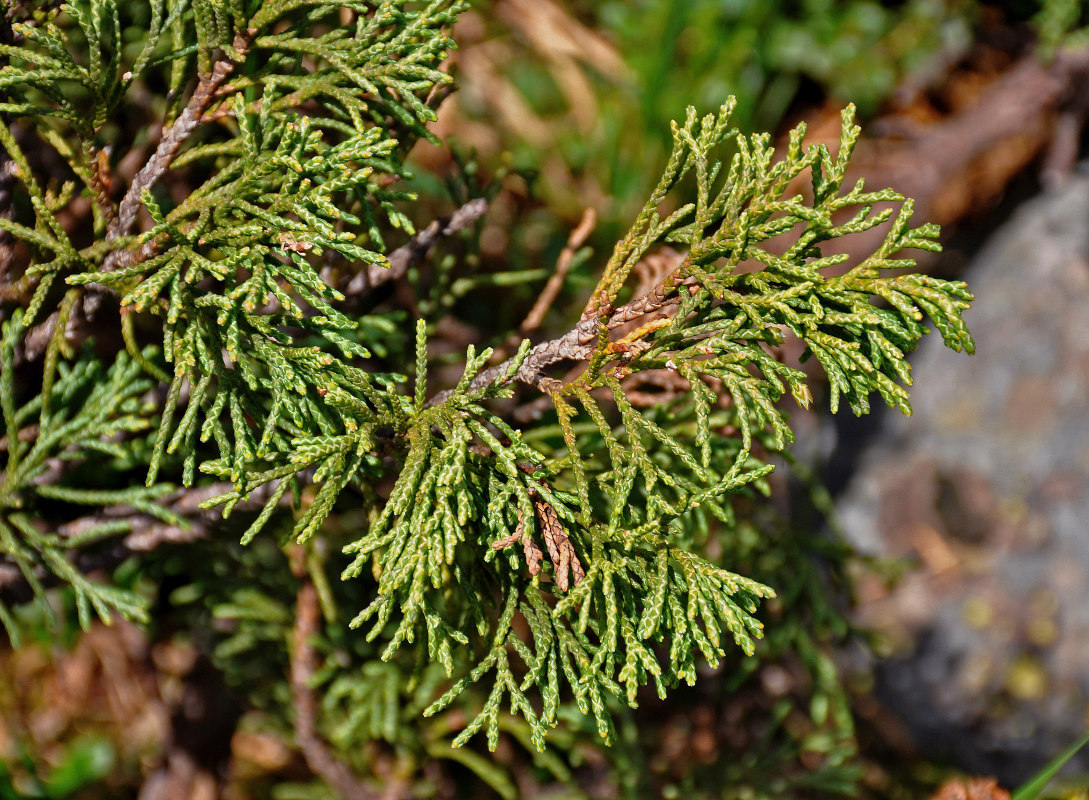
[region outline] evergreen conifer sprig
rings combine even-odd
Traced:
[[[84,479],[73,480],[64,473],[88,461],[99,461],[116,470],[141,461],[129,438],[151,428],[156,407],[140,397],[155,386],[136,363],[122,354],[109,368],[87,354],[73,363],[59,362],[54,384],[19,407],[16,400],[15,350],[25,332],[22,310],[16,310],[12,318],[4,322],[0,347],[0,400],[4,421],[4,470],[0,474],[0,547],[6,557],[4,567],[16,566],[50,620],[53,612],[45,597],[46,586],[58,581],[73,587],[80,624],[88,627],[92,611],[109,621],[112,610],[131,618],[146,619],[144,602],[129,591],[91,581],[67,559],[67,552],[133,532],[137,520],[132,514],[144,514],[172,526],[184,526],[184,520],[158,501],[175,488],[168,484],[116,488],[98,487]],[[111,508],[115,514],[79,524],[69,522],[51,530],[40,511],[56,503],[92,509]],[[9,608],[0,600],[0,621],[14,641],[18,641],[18,628]],[[30,437],[19,436],[35,418],[38,424]]]
[[[450,79],[435,68],[453,44],[442,31],[458,12],[457,3],[435,2],[414,10],[403,3],[350,6],[326,3],[173,3],[127,4],[96,0],[68,5],[20,4],[4,9],[12,44],[0,44],[3,172],[16,201],[0,219],[0,232],[26,249],[13,252],[6,242],[5,300],[21,299],[26,310],[10,329],[5,385],[16,379],[11,364],[44,356],[41,395],[5,421],[8,434],[29,408],[67,437],[77,433],[47,412],[66,359],[77,358],[80,333],[103,303],[103,288],[120,295],[123,337],[129,357],[115,366],[133,387],[139,372],[171,382],[155,443],[142,495],[161,496],[172,487],[155,483],[161,457],[183,449],[182,482],[194,483],[197,432],[217,443],[232,479],[257,445],[242,415],[267,416],[268,400],[306,428],[313,384],[336,373],[329,357],[292,343],[303,336],[357,356],[367,355],[357,336],[363,326],[327,305],[338,293],[325,285],[304,253],[387,266],[379,224],[412,227],[393,203],[409,196],[388,187],[402,172],[400,159],[435,114],[424,102],[429,91]],[[159,142],[118,202],[111,150],[155,145],[127,139],[111,125],[157,85],[169,86]],[[134,318],[143,311],[163,317],[163,353],[174,366],[172,380],[136,340]],[[206,176],[180,203],[158,188],[170,170]],[[71,232],[59,222],[83,196],[93,198],[91,224]],[[4,473],[10,499],[33,475],[12,461]],[[74,439],[40,437],[34,456],[66,449]],[[152,221],[140,236],[129,235],[140,211]],[[130,501],[126,495],[94,494],[101,506]],[[15,556],[16,539],[9,538],[10,553],[31,579],[27,554]],[[282,500],[283,489],[269,498],[263,522]],[[97,410],[117,414],[128,393]],[[185,415],[173,417],[182,394],[189,395]],[[283,391],[301,393],[300,403],[283,403]],[[267,438],[276,435],[278,415],[273,412]],[[64,166],[48,168],[51,152]]]
[[[508,360],[469,345],[458,384],[438,392],[429,380],[431,326],[421,319],[415,329],[415,362],[368,369],[369,358],[406,333],[380,314],[361,315],[342,302],[341,277],[364,293],[484,212],[479,200],[387,256],[390,231],[414,232],[403,206],[414,197],[392,187],[407,173],[402,160],[435,115],[427,100],[449,79],[437,67],[453,44],[445,31],[463,6],[450,0],[340,4],[306,0],[169,0],[120,6],[113,0],[78,0],[70,5],[23,7],[18,46],[0,45],[1,145],[13,169],[16,212],[0,218],[0,229],[20,243],[21,272],[6,281],[3,357],[2,402],[7,445],[0,497],[0,546],[40,596],[43,565],[75,589],[80,616],[140,613],[132,597],[85,580],[63,554],[123,529],[109,521],[74,540],[43,532],[29,520],[52,503],[132,508],[182,524],[162,502],[165,473],[189,487],[219,479],[232,488],[203,503],[227,516],[259,495],[262,507],[241,538],[249,545],[291,496],[298,506],[293,538],[316,547],[338,502],[362,503],[367,525],[347,535],[344,577],[375,589],[352,622],[387,662],[438,663],[446,683],[432,682],[426,716],[485,693],[454,745],[482,731],[495,748],[505,706],[528,723],[531,743],[541,750],[567,696],[612,741],[614,697],[636,706],[640,688],[653,680],[660,697],[680,681],[695,682],[698,658],[715,665],[735,647],[750,655],[763,629],[754,613],[773,588],[735,573],[702,550],[694,532],[734,528],[734,500],[766,491],[770,456],[794,439],[779,402],[787,390],[803,407],[812,401],[806,375],[775,356],[787,333],[799,338],[829,378],[833,411],[843,397],[855,413],[866,412],[871,394],[908,413],[906,357],[932,322],[954,350],[974,347],[961,317],[972,298],[963,284],[910,274],[903,249],[937,250],[936,226],[911,227],[911,200],[843,182],[859,129],[845,110],[839,150],[804,145],[804,125],[794,130],[779,160],[767,134],[743,137],[729,128],[732,100],[717,113],[674,125],[674,146],[661,181],[606,265],[581,317],[562,337],[522,344]],[[166,87],[158,142],[127,140],[107,123],[147,86]],[[109,464],[114,477],[146,466],[144,486],[88,490],[58,474],[40,480],[49,457]],[[120,310],[118,353],[108,366],[77,334],[109,302]],[[667,244],[685,255],[646,292],[630,288],[641,263]],[[550,399],[556,422],[518,423],[511,404],[529,385]],[[849,269],[838,240],[888,223],[882,245]],[[667,380],[674,389],[668,408],[634,402],[645,381]],[[147,155],[121,193],[117,150],[135,147]],[[40,377],[40,392],[16,385],[16,369]],[[37,417],[38,443],[24,445],[23,430]],[[737,152],[724,164],[715,154],[732,140]],[[82,200],[90,219],[67,227]],[[143,32],[132,47],[123,34],[132,27]],[[668,211],[675,195],[692,200]]]
[[[766,135],[737,139],[738,151],[725,174],[712,152],[728,135],[729,106],[699,121],[694,112],[675,132],[676,146],[661,182],[627,237],[617,247],[581,321],[567,336],[522,349],[509,361],[474,375],[488,357],[469,351],[463,380],[422,407],[418,390],[403,471],[367,536],[347,548],[358,555],[345,576],[357,576],[371,558],[379,583],[379,596],[352,624],[376,620],[369,636],[381,636],[394,613],[402,614],[383,658],[418,634],[446,669],[470,622],[492,647],[428,712],[442,708],[469,684],[494,671],[494,689],[483,710],[456,741],[485,726],[494,744],[497,711],[504,697],[532,723],[536,740],[555,721],[556,693],[565,677],[583,713],[595,713],[603,739],[613,735],[602,699],[624,684],[627,700],[634,705],[638,687],[654,676],[661,692],[680,679],[695,680],[694,651],[717,663],[725,633],[748,653],[762,626],[750,615],[770,589],[714,567],[701,557],[671,544],[676,523],[697,508],[730,524],[729,497],[771,470],[751,457],[752,438],[760,432],[771,449],[781,449],[794,437],[776,403],[787,388],[803,406],[810,401],[804,373],[784,365],[769,353],[788,330],[803,340],[830,377],[833,408],[842,394],[856,413],[866,412],[872,391],[907,413],[905,355],[925,332],[923,314],[931,316],[949,346],[959,350],[974,347],[960,316],[972,298],[962,284],[914,276],[882,275],[913,263],[895,256],[906,248],[937,249],[935,226],[910,227],[911,203],[876,211],[875,204],[903,201],[894,191],[865,192],[862,183],[841,190],[851,150],[860,132],[847,109],[837,157],[821,145],[802,149],[803,127],[793,131],[785,158],[775,162]],[[566,451],[551,460],[527,446],[521,432],[479,404],[487,395],[505,394],[512,379],[534,384],[552,398]],[[646,370],[672,370],[688,382],[692,401],[675,409],[690,424],[682,438],[671,434],[629,403],[623,382]],[[633,267],[660,241],[688,246],[685,260],[649,293],[614,306]],[[825,255],[817,246],[894,219],[879,249],[839,277],[820,272],[844,262],[846,255]],[[473,529],[489,531],[493,550],[522,542],[525,557],[510,556],[509,568],[527,571],[530,581],[500,572],[492,578],[459,544],[472,544]],[[733,461],[720,470],[713,468],[711,452],[723,439],[712,427],[711,407],[718,405],[711,385],[730,400],[730,419],[742,439]],[[662,217],[657,209],[690,170],[696,173],[696,201]],[[503,612],[494,624],[476,608],[489,589],[473,582],[484,577],[509,586],[501,595]],[[546,376],[542,370],[562,360],[584,361],[585,370],[566,383]],[[542,549],[550,554],[554,607],[540,599]],[[811,170],[812,200],[783,194],[805,170]],[[594,424],[588,436],[575,431],[576,402]],[[535,685],[545,702],[539,715],[523,692]],[[665,667],[647,646],[648,640],[668,645]],[[528,621],[529,635],[514,632],[514,613]],[[518,653],[525,672],[516,678],[509,653]],[[758,271],[737,269],[744,261],[761,265]],[[483,459],[469,451],[473,443],[486,449]],[[779,255],[769,242],[786,239]],[[417,353],[425,353],[421,327]]]

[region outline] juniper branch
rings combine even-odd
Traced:
[[[418,689],[419,702],[437,714],[479,682],[488,698],[453,743],[461,746],[480,730],[497,746],[503,700],[528,723],[531,743],[541,749],[569,696],[609,742],[613,740],[610,696],[635,704],[640,687],[654,680],[660,692],[697,676],[697,658],[715,664],[735,646],[750,655],[763,632],[756,608],[773,590],[700,553],[689,530],[717,520],[733,531],[733,498],[761,491],[771,467],[752,454],[784,447],[793,435],[777,403],[786,391],[807,402],[806,375],[777,361],[774,350],[787,330],[802,338],[830,377],[833,407],[841,394],[861,414],[873,393],[906,410],[907,352],[918,343],[928,314],[951,347],[971,349],[961,316],[971,299],[964,285],[905,275],[901,249],[936,249],[934,226],[910,227],[911,204],[895,193],[842,187],[857,129],[847,113],[837,155],[792,133],[785,158],[777,158],[766,136],[737,137],[734,159],[723,165],[713,154],[727,137],[731,103],[700,121],[693,110],[674,130],[674,149],[662,179],[606,265],[581,319],[568,332],[504,358],[469,345],[460,381],[427,401],[428,325],[417,326],[415,386],[364,361],[401,333],[389,318],[356,317],[319,266],[343,261],[356,267],[349,293],[401,278],[440,240],[479,220],[486,203],[475,199],[385,257],[389,229],[414,230],[400,204],[413,198],[389,187],[405,174],[403,155],[435,115],[423,96],[437,96],[459,2],[389,2],[354,10],[354,25],[338,22],[343,8],[318,0],[261,3],[253,12],[201,0],[173,31],[176,48],[196,25],[196,70],[189,52],[170,63],[170,90],[197,82],[187,106],[131,180],[115,221],[95,210],[96,243],[77,249],[54,211],[63,205],[0,128],[18,165],[24,212],[1,226],[26,242],[35,294],[18,326],[4,327],[3,363],[13,365],[18,346],[41,347],[47,367],[40,397],[23,400],[8,371],[0,385],[7,458],[1,544],[38,597],[48,573],[70,581],[101,614],[135,607],[89,583],[68,561],[70,547],[18,507],[30,495],[37,513],[52,514],[57,501],[155,516],[172,487],[156,483],[159,472],[178,470],[183,484],[222,479],[202,505],[231,512],[264,502],[241,542],[249,545],[292,490],[307,485],[294,536],[328,543],[343,532],[326,522],[356,489],[368,519],[344,551],[355,556],[343,574],[371,599],[350,624],[369,627],[361,653],[380,638],[383,661],[431,660],[445,676]],[[298,571],[298,603],[291,670],[297,739],[313,770],[348,795],[372,796],[332,755],[341,743],[319,731],[316,647],[318,576]],[[103,58],[70,58],[62,34],[36,29],[37,43],[5,82],[46,141],[58,140],[50,115],[68,120],[72,140],[86,140],[87,122],[36,65],[54,61],[95,93]],[[115,382],[98,394],[93,421],[70,370],[94,370],[100,355],[77,358],[65,335],[80,287],[96,283],[115,290],[126,310]],[[112,457],[118,471],[147,465],[147,486],[101,492],[52,480],[73,441]],[[490,401],[514,396],[513,382],[536,385],[554,406],[556,423],[521,431]],[[891,221],[891,230],[873,254],[845,276],[828,276],[841,257],[822,255],[819,245]],[[580,225],[523,328],[536,329],[575,257]],[[150,190],[171,167],[195,178],[188,194],[162,205]],[[137,352],[131,313],[162,321],[162,347]],[[637,266],[663,244],[688,253],[646,276]],[[92,191],[97,181],[80,148],[67,147],[73,172]],[[675,397],[669,409],[645,407],[640,387],[664,388]],[[151,380],[161,356],[173,374],[155,409]],[[668,193],[689,186],[694,176],[694,200],[663,216]],[[120,534],[107,523],[81,523],[72,538]],[[29,81],[55,103],[44,111],[19,94]],[[100,56],[92,16],[77,17],[92,56]],[[562,382],[546,375],[561,360],[579,364]],[[113,95],[97,91],[96,119],[115,107]],[[812,196],[786,195],[808,169]],[[47,448],[22,439],[35,416]],[[132,236],[141,203],[155,225]],[[166,527],[146,523],[150,544],[169,538]],[[53,280],[70,285],[54,312]],[[247,54],[247,75],[231,80],[239,55]],[[110,437],[117,429],[145,432],[122,443]],[[116,418],[113,399],[124,397],[130,417]],[[902,202],[897,218],[875,206]],[[186,528],[173,511],[166,526]],[[128,513],[125,533],[142,522]]]

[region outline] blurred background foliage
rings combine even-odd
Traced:
[[[742,130],[780,130],[785,118],[817,103],[857,104],[863,117],[872,116],[908,76],[919,78],[966,52],[982,8],[972,0],[909,0],[887,3],[864,0],[637,0],[633,2],[576,2],[564,5],[551,1],[511,0],[493,5],[481,3],[458,24],[462,51],[456,56],[461,90],[451,102],[449,134],[491,159],[500,155],[516,167],[537,171],[537,188],[550,206],[571,215],[587,204],[609,205],[608,217],[628,218],[653,182],[644,165],[662,162],[670,146],[670,121],[682,118],[687,104],[713,109],[730,93],[739,97],[734,120]]]
[[[480,243],[484,269],[531,270],[554,262],[572,228],[589,207],[597,218],[587,244],[601,256],[609,252],[642,203],[655,178],[646,165],[664,163],[670,147],[670,122],[682,118],[686,104],[710,110],[732,93],[739,101],[733,119],[742,131],[784,132],[801,119],[809,122],[815,138],[836,136],[839,110],[849,102],[858,106],[862,124],[886,114],[930,122],[969,102],[982,85],[1027,52],[1046,60],[1060,43],[1077,48],[1089,35],[1089,5],[1082,0],[641,0],[606,2],[570,0],[477,0],[455,27],[459,48],[450,61],[458,90],[444,102],[434,129],[445,146],[420,143],[409,157],[419,170],[411,186],[440,204],[458,187],[491,185],[494,198]],[[592,278],[575,268],[557,307],[592,288]],[[535,297],[536,283],[520,288],[528,303]]]

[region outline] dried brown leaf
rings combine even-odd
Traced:
[[[556,585],[562,591],[567,592],[571,585],[571,576],[573,576],[575,586],[586,575],[569,537],[560,522],[553,507],[548,503],[535,497],[534,504],[538,519],[554,570]]]

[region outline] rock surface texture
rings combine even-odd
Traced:
[[[945,350],[937,336],[928,337],[914,358],[913,417],[885,416],[879,433],[858,460],[855,475],[838,504],[848,538],[866,553],[915,558],[917,567],[891,590],[876,580],[862,583],[862,622],[887,634],[892,654],[875,667],[879,697],[902,719],[922,750],[978,774],[994,774],[1007,786],[1031,775],[1081,734],[1089,723],[1089,168],[1083,167],[1060,187],[1023,205],[986,245],[963,276],[977,297],[967,319],[979,352],[971,358]]]

